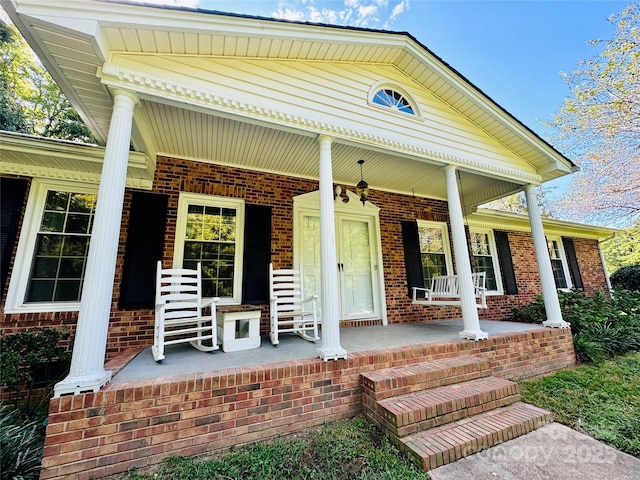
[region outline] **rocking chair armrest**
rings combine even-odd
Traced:
[[[314,295],[316,294],[312,295],[303,300],[302,299],[302,303],[306,303],[312,301],[314,301],[318,299],[318,295]]]

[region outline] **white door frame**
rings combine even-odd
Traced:
[[[373,281],[377,283],[373,287],[373,300],[375,312],[373,318],[381,318],[383,325],[387,325],[386,297],[385,293],[380,230],[379,214],[380,208],[369,202],[363,206],[358,196],[348,190],[343,190],[341,196],[336,197],[334,204],[335,213],[347,215],[351,217],[367,217],[373,230],[371,233],[372,251],[375,252],[372,256],[374,274]],[[303,214],[319,215],[320,194],[318,190],[294,197],[293,222],[293,259],[294,265],[298,265],[302,258],[303,235],[301,222]],[[342,200],[348,198],[348,203]]]

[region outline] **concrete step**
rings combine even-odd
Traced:
[[[375,402],[387,398],[423,390],[485,377],[490,375],[491,370],[488,360],[468,355],[463,356],[382,369],[361,374],[361,383],[364,396],[368,397]]]
[[[425,430],[520,401],[519,387],[516,383],[503,379],[492,377],[482,378],[385,399],[377,402],[376,411],[378,419],[382,425],[393,435],[401,437]]]
[[[552,413],[521,402],[517,402],[512,405],[496,409],[402,438],[392,437],[399,446],[413,461],[427,470],[431,470],[472,454],[530,432],[552,422]]]

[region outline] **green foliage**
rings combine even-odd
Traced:
[[[164,462],[157,472],[148,475],[132,472],[124,478],[131,480],[155,479],[190,480],[202,479],[221,480],[239,479],[270,480],[277,478],[295,480],[355,480],[359,479],[402,480],[427,480],[429,476],[403,456],[376,427],[360,418],[327,424],[324,428],[297,437],[285,438],[248,445],[208,460],[200,460],[192,458],[176,457]]]
[[[44,439],[41,425],[36,422],[25,420],[17,410],[13,410],[6,406],[0,404],[0,446],[0,470],[2,478],[26,480],[39,478],[41,460],[44,443]]]
[[[578,362],[596,362],[632,351],[640,351],[640,292],[631,292],[627,290],[616,290],[612,298],[598,292],[589,296],[580,291],[559,292],[559,300],[564,320],[570,323]],[[542,323],[546,318],[543,297],[538,297],[536,301],[522,308],[514,309],[511,320],[529,323]]]
[[[622,267],[633,265],[640,265],[640,221],[637,221],[633,226],[621,233],[617,233],[613,238],[606,241],[601,244],[603,254],[608,271],[612,274]]]
[[[0,130],[4,130],[75,141],[96,143],[95,139],[66,97],[62,93],[48,73],[42,66],[14,26],[0,21]]]
[[[546,314],[544,306],[544,300],[542,296],[538,295],[535,301],[525,306],[513,309],[510,320],[516,322],[541,324],[546,318]]]
[[[30,392],[38,375],[46,379],[46,386],[51,387],[68,369],[71,355],[64,346],[59,345],[60,341],[68,339],[69,334],[55,329],[42,329],[33,331],[21,332],[16,334],[6,335],[0,338],[0,386],[6,387],[13,393],[16,404],[20,398],[20,393],[26,389]]]
[[[640,262],[639,264],[626,266],[621,268],[612,274],[610,278],[613,287],[615,287],[632,291],[640,291]]]
[[[640,458],[640,353],[636,352],[594,365],[583,365],[573,370],[565,370],[539,380],[525,381],[520,384],[523,401],[551,410],[555,420],[570,427],[581,431],[622,451]]]

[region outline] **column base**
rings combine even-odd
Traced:
[[[554,320],[547,320],[543,322],[542,321],[542,325],[546,327],[553,328],[570,328],[570,323],[563,320],[558,320],[560,321]]]
[[[322,348],[322,347],[317,350],[318,356],[324,361],[343,359],[347,359],[347,351],[340,346],[330,348]]]
[[[71,394],[76,395],[89,392],[96,392],[108,382],[111,380],[112,372],[103,370],[94,374],[78,376],[74,376],[70,375],[54,386],[54,398]]]
[[[470,340],[474,340],[476,341],[486,339],[488,338],[488,333],[484,332],[480,330],[474,331],[462,330],[464,331],[459,332],[459,336],[466,339]]]

